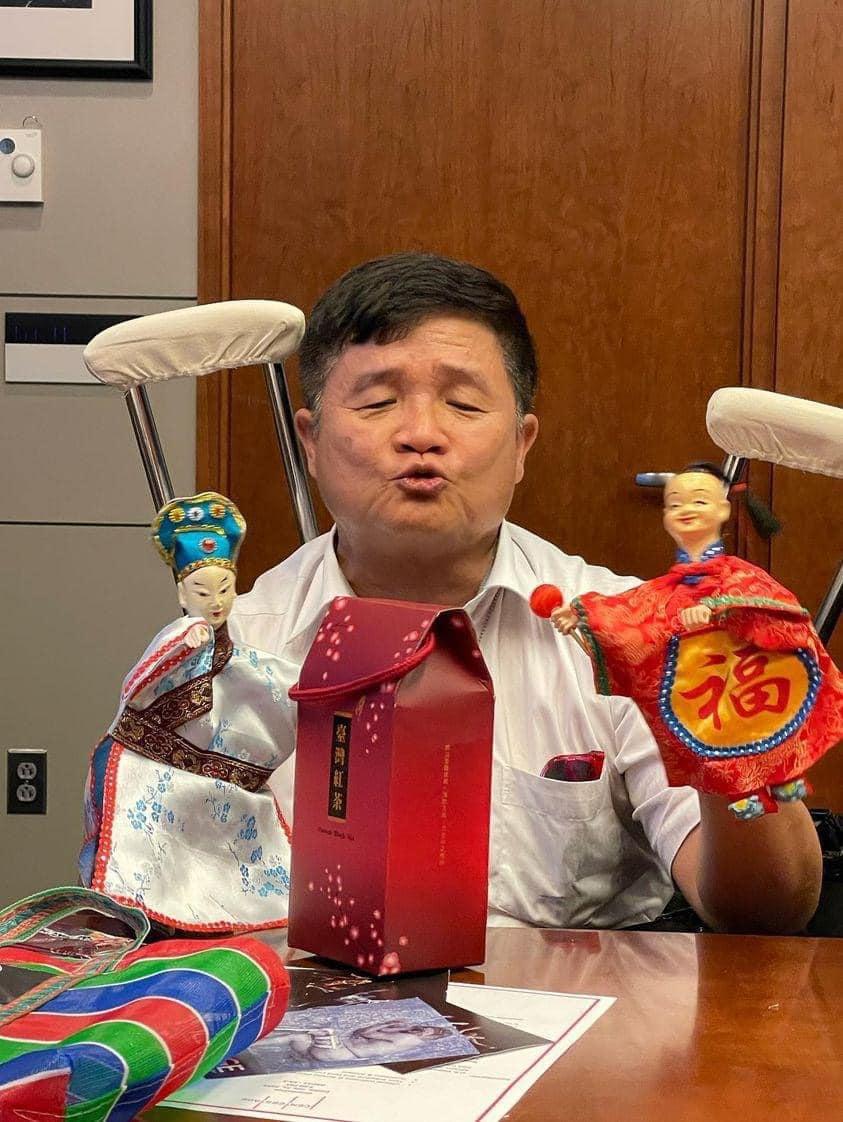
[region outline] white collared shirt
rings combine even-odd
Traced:
[[[626,926],[656,918],[674,889],[668,873],[679,846],[699,820],[698,798],[690,788],[669,788],[655,742],[635,705],[628,699],[596,695],[590,662],[580,648],[530,611],[529,595],[538,583],[559,585],[566,600],[589,590],[613,595],[633,586],[637,581],[585,563],[516,525],[502,523],[495,560],[479,593],[466,604],[496,690],[489,888],[490,923],[609,927]],[[232,637],[279,657],[294,685],[325,608],[335,596],[354,595],[338,565],[330,532],[301,547],[292,556],[260,577],[251,592],[238,598],[229,622]],[[541,777],[542,767],[555,754],[596,750],[606,753],[601,779],[574,783]],[[293,759],[287,758],[270,781],[285,818],[292,820]],[[289,755],[295,743],[295,706],[289,702]]]

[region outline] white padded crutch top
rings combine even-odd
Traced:
[[[751,388],[728,387],[717,390],[709,400],[706,417],[707,430],[717,445],[727,453],[744,458],[761,460],[823,475],[843,478],[843,409],[809,400]]]
[[[117,324],[96,335],[82,352],[85,365],[96,379],[125,391],[149,382],[157,382],[180,377],[196,377],[219,370],[279,361],[296,351],[304,333],[306,317],[298,308],[282,302],[265,300],[239,300],[202,305],[144,316]]]

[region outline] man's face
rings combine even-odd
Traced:
[[[215,565],[201,567],[188,574],[178,585],[178,593],[179,603],[189,616],[202,618],[215,629],[221,626],[227,619],[232,608],[236,592],[235,574],[225,567]]]
[[[664,495],[664,527],[676,543],[685,548],[714,541],[719,538],[722,526],[729,519],[730,509],[724,486],[720,480],[706,472],[688,472],[677,475],[666,485]]]
[[[530,414],[518,425],[514,392],[506,372],[498,339],[487,326],[461,317],[444,315],[428,318],[403,339],[382,345],[371,343],[347,346],[327,378],[318,426],[308,410],[298,411],[297,427],[307,453],[309,468],[339,529],[344,548],[384,546],[399,533],[408,550],[430,553],[441,549],[470,547],[495,533],[510,504],[515,485],[522,477],[525,456],[536,436],[538,421]]]

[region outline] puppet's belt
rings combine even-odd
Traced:
[[[272,769],[200,749],[172,730],[165,729],[142,711],[124,709],[111,734],[116,741],[150,760],[198,775],[231,783],[249,792],[255,792],[263,786],[272,773]]]

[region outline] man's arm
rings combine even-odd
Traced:
[[[672,866],[673,879],[690,904],[710,926],[720,931],[788,934],[801,930],[813,916],[818,903],[822,877],[822,860],[819,840],[807,807],[801,802],[780,805],[779,811],[747,822],[736,819],[727,808],[727,800],[700,793],[701,820],[679,847]]]

